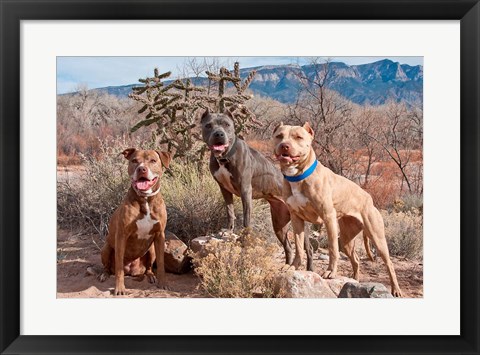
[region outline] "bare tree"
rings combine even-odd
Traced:
[[[419,147],[418,136],[419,125],[418,127],[419,120],[415,121],[409,113],[405,104],[390,101],[384,107],[385,112],[379,124],[380,128],[380,133],[378,136],[374,135],[369,136],[377,141],[383,149],[399,169],[402,175],[402,181],[401,190],[403,186],[404,181],[408,188],[409,192],[413,192],[411,181],[408,171],[409,165],[415,149]]]
[[[308,71],[299,71],[299,77],[302,83],[302,88],[294,105],[290,106],[288,115],[295,124],[302,124],[308,120],[316,133],[315,138],[315,142],[319,149],[319,154],[321,161],[337,174],[344,175],[347,171],[347,166],[351,161],[351,150],[349,146],[349,134],[353,129],[351,122],[351,116],[353,104],[328,88],[328,83],[335,74],[330,71],[330,62],[320,63],[320,59],[314,57]]]

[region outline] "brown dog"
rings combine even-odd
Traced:
[[[336,278],[339,253],[338,236],[351,262],[355,279],[359,279],[359,264],[354,245],[355,237],[363,230],[364,235],[373,241],[378,253],[385,263],[390,277],[392,295],[400,298],[401,292],[390,257],[385,237],[383,220],[381,214],[374,206],[370,195],[353,182],[341,176],[336,174],[316,160],[316,156],[312,146],[314,133],[308,122],[303,127],[280,124],[274,131],[275,155],[279,162],[285,178],[283,186],[283,197],[289,207],[296,244],[296,254],[292,265],[296,268],[301,266],[304,253],[303,249],[304,241],[304,221],[317,224],[324,223],[327,230],[329,250],[329,265],[322,277],[327,278]]]
[[[160,178],[163,172],[162,164],[167,169],[171,160],[170,153],[147,150],[137,150],[132,147],[122,152],[125,158],[129,160],[128,171],[131,181],[131,185],[122,203],[116,210],[112,216],[109,225],[109,231],[106,242],[102,250],[102,262],[104,266],[104,271],[99,277],[99,281],[105,281],[114,271],[115,275],[115,286],[114,295],[125,295],[124,276],[126,272],[133,275],[143,272],[151,283],[157,282],[158,287],[166,289],[166,284],[164,263],[165,229],[167,216],[165,204],[160,193]],[[156,278],[152,271],[152,266],[156,256],[157,271]]]

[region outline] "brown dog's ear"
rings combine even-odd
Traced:
[[[314,132],[308,121],[303,125],[303,127],[312,137],[314,136]]]
[[[129,157],[137,150],[134,148],[129,148],[125,150],[121,153],[126,159],[127,159],[131,158]]]
[[[160,151],[156,151],[159,156],[162,163],[165,167],[166,168],[168,168],[171,161],[172,157],[171,153],[167,152]]]
[[[210,113],[208,108],[207,107],[204,113],[203,113],[201,117],[201,121],[202,121],[208,116],[209,116]]]
[[[280,124],[277,125],[273,130],[272,134],[274,135],[277,129],[283,126],[284,125],[282,121],[281,120]]]

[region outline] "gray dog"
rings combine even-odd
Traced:
[[[210,113],[207,109],[201,118],[202,131],[203,139],[211,151],[210,164],[210,171],[219,185],[227,207],[228,228],[233,231],[235,218],[233,199],[233,194],[241,197],[243,209],[243,224],[247,229],[251,224],[252,199],[264,198],[270,205],[271,216],[274,232],[284,248],[286,257],[286,263],[291,264],[293,260],[293,254],[291,245],[287,237],[287,226],[290,220],[289,210],[282,198],[283,177],[281,172],[268,160],[262,154],[250,147],[241,139],[235,135],[234,122],[231,113],[227,110],[226,114],[218,113]],[[307,270],[313,270],[312,253],[308,238],[305,238],[305,248],[307,252]]]

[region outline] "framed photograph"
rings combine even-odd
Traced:
[[[479,1],[418,1],[412,4],[392,1],[154,1],[145,3],[98,1],[1,1],[1,354],[79,353],[445,353],[479,354],[479,246],[478,240]],[[71,167],[80,155],[71,154],[73,145],[88,159],[102,149],[114,151],[108,178],[124,177],[138,196],[151,193],[158,176],[150,177],[157,161],[149,159],[144,172],[126,175],[128,164],[138,164],[135,151],[117,142],[109,143],[112,130],[144,132],[137,136],[146,148],[150,138],[160,147],[153,153],[171,174],[161,178],[173,187],[169,190],[161,187],[168,208],[181,194],[190,195],[191,207],[206,214],[191,228],[199,228],[200,220],[213,221],[214,208],[203,204],[213,193],[193,189],[214,181],[210,175],[204,180],[178,185],[173,173],[186,168],[173,163],[164,151],[171,150],[172,135],[184,134],[185,149],[176,140],[175,155],[192,165],[210,149],[214,163],[213,176],[222,187],[223,164],[232,164],[233,146],[242,151],[244,143],[208,137],[212,107],[231,112],[236,127],[255,123],[248,118],[263,115],[259,130],[245,140],[266,155],[292,165],[298,157],[293,153],[285,153],[284,137],[274,133],[300,125],[307,134],[314,132],[317,158],[333,171],[354,181],[370,193],[382,213],[387,228],[398,228],[395,243],[388,246],[404,296],[383,299],[277,296],[258,285],[248,295],[210,288],[207,273],[199,280],[172,290],[151,292],[150,280],[164,286],[161,274],[149,272],[149,261],[139,260],[147,278],[142,286],[127,278],[124,286],[113,277],[103,277],[93,264],[108,269],[108,220],[112,217],[111,196],[103,193],[104,177],[94,176],[84,184],[71,180]],[[192,124],[172,131],[158,129],[152,137],[151,125],[167,119],[174,121],[177,115],[171,110],[161,116],[161,95],[148,102],[149,89],[162,81],[172,89],[169,104],[184,91],[179,110]],[[315,121],[328,115],[312,109],[312,100],[323,102],[326,96],[336,104],[328,108],[333,118],[348,115],[348,126]],[[402,295],[394,273],[389,276],[381,260],[375,264],[394,297]],[[182,241],[192,231],[169,210],[169,217]],[[81,196],[86,207],[102,203],[108,214],[89,216],[77,202]],[[356,258],[344,246],[339,268],[342,277]],[[251,259],[266,269],[269,250],[264,244]],[[387,127],[390,118],[406,117],[411,126]],[[63,227],[94,228],[94,233],[65,234]],[[368,282],[380,277],[378,272],[361,262]],[[400,200],[384,188],[387,186],[410,192]],[[374,164],[367,159],[369,142],[376,142]],[[234,219],[227,216],[222,203],[218,226]],[[234,263],[233,248],[226,263],[210,268],[220,270]],[[237,176],[224,181],[226,191],[235,189]],[[367,179],[383,176],[380,192]],[[108,126],[101,122],[120,122],[123,114],[136,120]],[[315,268],[327,268],[328,259],[315,258]],[[132,86],[147,85],[135,91],[128,105],[122,98],[132,92]],[[337,139],[333,154],[323,139]],[[138,234],[152,220],[137,220]],[[115,204],[121,203],[125,191],[115,190]],[[382,256],[381,243],[373,239],[374,251]],[[232,78],[225,92],[220,77]],[[180,277],[167,275],[166,281],[179,284]],[[288,247],[275,261],[284,264]],[[97,96],[78,100],[83,91]],[[248,219],[244,206],[237,221]],[[282,72],[282,82],[267,81]],[[123,269],[134,276],[132,262]],[[138,288],[124,298],[124,288]],[[140,207],[140,216],[155,216]],[[396,169],[396,175],[386,173],[388,165]],[[369,244],[366,241],[363,258],[369,256]],[[267,143],[275,138],[274,155]],[[321,235],[309,240],[311,243],[321,243]],[[201,131],[188,131],[200,122]],[[68,193],[59,188],[67,180]],[[194,259],[200,273],[202,259]],[[86,122],[86,118],[97,117],[97,122]],[[290,170],[281,170],[288,181]],[[232,133],[242,137],[248,130]]]

